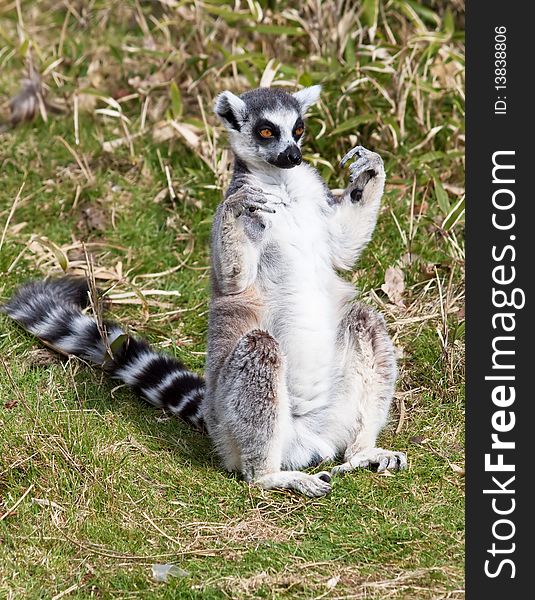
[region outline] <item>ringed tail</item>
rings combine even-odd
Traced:
[[[100,366],[113,378],[121,380],[154,406],[165,409],[199,429],[203,429],[203,405],[205,386],[203,378],[187,369],[180,361],[166,354],[154,351],[145,340],[128,335],[118,324],[112,321],[103,321],[100,327],[95,319],[82,311],[89,305],[89,284],[82,278],[62,277],[53,279],[33,281],[18,288],[12,298],[0,309],[30,333],[62,353],[76,356],[92,364]]]

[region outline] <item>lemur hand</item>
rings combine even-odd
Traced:
[[[236,218],[244,214],[251,216],[258,211],[270,213],[275,213],[275,210],[267,205],[267,200],[262,190],[253,186],[245,185],[231,195],[225,200],[225,204],[232,212]]]
[[[357,202],[361,200],[364,189],[370,180],[377,178],[384,178],[385,174],[383,160],[379,155],[361,146],[356,146],[347,153],[341,160],[340,165],[342,168],[351,159],[355,156],[358,158],[349,166],[350,173],[348,191],[350,195],[352,202]]]

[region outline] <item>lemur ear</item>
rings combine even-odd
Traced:
[[[299,103],[301,107],[301,112],[304,114],[308,109],[312,105],[317,102],[320,96],[321,89],[321,85],[313,85],[315,86],[308,87],[294,93],[293,96]]]
[[[231,92],[229,91],[225,91],[220,94],[217,97],[214,104],[214,112],[227,128],[239,131],[247,111],[245,102]]]

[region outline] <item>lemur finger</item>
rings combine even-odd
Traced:
[[[262,211],[270,213],[276,212],[273,208],[266,206],[267,202],[266,198],[262,195],[255,193],[246,193],[240,192],[228,198],[226,202],[226,206],[237,217],[246,212],[253,213],[257,211]]]
[[[240,189],[245,190],[258,194],[263,194],[263,189],[255,186],[250,185],[246,184],[248,185],[245,185]]]
[[[244,199],[252,196],[259,199],[259,201],[264,198],[263,192],[260,188],[252,187],[254,186],[244,185],[231,195],[227,198],[227,202],[238,202]]]
[[[273,193],[269,192],[265,192],[264,196],[265,195],[267,197],[276,198],[279,202],[283,201],[283,199],[280,195]]]
[[[259,202],[265,203],[268,202],[267,196],[261,188],[256,187],[247,185],[241,188],[241,193],[242,197],[249,198],[253,199]]]
[[[350,173],[349,182],[352,183],[358,179],[358,177],[367,172],[372,176],[378,175],[382,167],[382,163],[380,160],[368,155],[369,156],[362,156],[349,166]]]
[[[359,145],[360,146],[356,146],[347,152],[341,160],[340,163],[340,167],[343,168],[348,161],[356,155],[360,156],[361,152],[366,150],[364,147]]]
[[[362,172],[363,168],[370,163],[370,157],[367,155],[361,155],[352,163],[348,167],[351,175],[354,176],[356,172]]]
[[[266,212],[271,213],[275,213],[275,210],[265,204],[265,200],[251,200],[247,199],[243,204],[244,209],[252,213],[258,211]]]
[[[266,204],[268,203],[268,199],[266,197],[263,193],[254,192],[250,192],[243,196],[243,202],[247,202],[251,201],[260,204]]]
[[[355,183],[360,177],[366,173],[368,173],[367,177],[363,179],[366,179],[362,183],[362,187],[373,177],[376,175],[375,171],[369,168],[369,164],[367,162],[358,166],[360,167],[353,170],[349,177],[349,184]]]

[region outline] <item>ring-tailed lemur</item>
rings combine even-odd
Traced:
[[[128,336],[110,359],[108,349],[124,332],[111,321],[99,326],[81,311],[87,300],[87,283],[65,278],[31,283],[21,288],[3,310],[36,336],[60,350],[103,365],[112,375],[132,386],[154,405],[165,407],[191,423],[206,428],[226,469],[240,471],[246,481],[267,489],[289,488],[310,496],[321,496],[330,490],[331,475],[376,464],[379,470],[406,468],[406,455],[376,447],[376,438],[387,419],[396,377],[394,350],[382,317],[368,306],[354,302],[355,290],[337,274],[337,269],[350,269],[374,231],[386,175],[380,156],[361,147],[353,148],[341,162],[358,157],[350,167],[349,185],[339,200],[333,196],[315,169],[302,162],[301,147],[306,109],[319,99],[319,85],[291,94],[275,89],[256,89],[237,96],[226,90],[216,98],[215,112],[227,129],[236,160],[231,184],[215,215],[212,233],[212,290],[209,319],[205,382],[171,357],[152,351],[145,342]],[[300,470],[342,456],[345,462],[328,472],[309,474]]]

